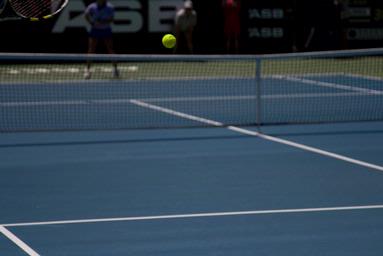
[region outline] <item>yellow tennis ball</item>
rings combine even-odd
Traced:
[[[162,38],[162,42],[164,46],[164,47],[169,48],[173,48],[176,44],[176,38],[171,34],[167,34]]]

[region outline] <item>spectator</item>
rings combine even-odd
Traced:
[[[193,8],[193,4],[191,0],[186,0],[182,9],[181,9],[176,13],[175,24],[175,34],[177,39],[177,43],[175,49],[175,53],[185,52],[185,47],[188,53],[193,53],[194,49],[193,48],[193,32],[197,22],[197,16],[196,12]]]
[[[110,54],[114,54],[112,36],[112,32],[111,25],[114,19],[114,7],[106,0],[97,0],[88,6],[85,11],[85,16],[86,20],[90,23],[91,27],[89,34],[88,49],[88,53],[92,54],[96,52],[97,45],[100,40],[104,43],[108,53]],[[92,62],[88,61],[86,70],[85,74],[85,78],[88,79],[91,77],[90,68]],[[113,62],[114,71],[113,75],[116,79],[119,75],[116,62]]]
[[[232,49],[232,44],[234,45],[234,49],[235,53],[239,53],[239,48],[240,26],[240,0],[223,0],[222,2],[222,6],[224,13],[224,27],[225,41],[226,51],[229,53]]]

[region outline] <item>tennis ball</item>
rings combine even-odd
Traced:
[[[164,47],[169,48],[173,48],[176,44],[176,38],[171,34],[167,34],[162,38],[162,42],[164,46]]]

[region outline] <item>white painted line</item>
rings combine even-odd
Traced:
[[[356,74],[344,73],[343,76],[352,78],[356,78],[368,80],[383,82],[383,77],[382,77],[367,75]]]
[[[286,140],[275,137],[270,136],[257,132],[233,126],[229,126],[228,129],[234,131],[238,132],[252,136],[256,136],[264,139],[293,147],[301,149],[326,156],[354,164],[362,166],[380,171],[383,171],[383,166],[380,166],[369,163],[351,158],[330,152],[319,149],[305,145]]]
[[[258,136],[261,134],[258,132],[254,131],[234,126],[230,126],[226,127],[226,128],[232,131],[240,133],[251,136]]]
[[[262,138],[267,140],[272,141],[290,146],[304,150],[322,155],[329,157],[347,162],[372,169],[383,172],[383,166],[381,166],[373,164],[359,160],[348,157],[338,154],[323,150],[313,147],[294,142],[262,134],[257,135]]]
[[[362,166],[380,171],[383,171],[383,166],[376,165],[344,156],[334,153],[309,146],[279,138],[270,136],[257,132],[232,126],[229,126],[228,129],[231,130],[252,136],[256,136],[264,139],[282,144],[301,149],[315,153],[333,158],[354,164]]]
[[[342,85],[341,84],[325,82],[296,77],[288,76],[273,76],[273,78],[283,80],[301,83],[319,86],[337,89],[347,90],[350,91],[361,92],[371,94],[382,95],[383,93],[382,91],[379,91],[371,89],[362,88],[354,86]]]
[[[8,74],[14,75],[22,73],[34,74],[49,73],[80,73],[82,69],[79,67],[42,67],[40,68],[9,68],[4,71]],[[302,77],[307,76],[313,77],[319,76],[317,77],[324,76],[336,76],[342,73],[336,72],[324,72],[322,73],[293,73],[288,75],[290,75]],[[208,76],[200,76],[196,79],[206,80],[207,79],[226,79],[242,77],[243,76],[237,75],[238,76],[232,75],[234,76],[224,76],[220,77],[216,76],[212,77],[212,76],[206,77]],[[105,67],[93,67],[90,72],[102,72],[109,73],[113,71],[112,67],[107,66]],[[119,70],[121,71],[134,72],[138,71],[139,67],[137,66],[131,66],[119,65]],[[193,77],[178,77],[182,80],[189,79],[193,79]],[[266,75],[262,78],[269,78],[273,75]],[[154,78],[157,79],[164,79],[164,77],[160,78]],[[282,74],[276,74],[279,75],[284,75]]]
[[[222,127],[223,125],[222,123],[215,121],[195,116],[176,111],[158,106],[150,104],[137,100],[130,100],[131,103],[139,106],[147,108],[165,113],[176,116],[186,119],[199,122],[210,125],[218,127]]]
[[[0,106],[3,107],[16,107],[35,106],[52,106],[71,105],[85,105],[90,103],[91,102],[81,100],[77,101],[71,100],[67,101],[39,101],[33,102],[35,101],[27,102],[5,102],[1,103],[0,101]]]
[[[249,130],[234,126],[228,126],[227,129],[244,134],[261,138],[267,140],[286,145],[300,149],[332,158],[340,160],[379,171],[383,171],[383,166],[373,164],[334,153],[313,147],[290,141],[262,134],[261,133]],[[135,104],[139,106],[147,108],[165,113],[187,119],[203,123],[209,125],[220,127],[224,127],[224,124],[220,123],[220,122],[188,114],[151,104],[143,102],[139,100],[131,100],[131,103]]]
[[[24,242],[7,229],[4,226],[0,225],[0,232],[4,234],[4,236],[5,236],[14,243],[26,253],[30,256],[39,256],[39,254]]]
[[[171,102],[204,101],[212,101],[235,100],[253,100],[259,98],[256,96],[247,95],[245,96],[239,95],[237,96],[211,96],[189,97],[180,97],[158,98],[142,98],[138,99],[145,102]],[[348,92],[350,93],[311,93],[289,94],[281,94],[265,95],[261,96],[261,100],[285,99],[304,98],[312,98],[345,97],[366,96],[368,97],[373,95],[365,93]]]
[[[338,72],[325,72],[321,73],[297,73],[279,74],[263,75],[262,78],[268,78],[272,79],[276,77],[283,76],[300,77],[327,77],[340,76],[344,73]]]
[[[266,210],[244,211],[224,212],[202,213],[186,214],[168,215],[146,216],[131,217],[109,218],[90,219],[68,220],[57,221],[35,222],[20,223],[6,224],[2,224],[2,226],[9,227],[32,226],[56,225],[75,224],[95,223],[110,222],[144,221],[147,220],[159,220],[180,219],[193,218],[216,217],[233,216],[256,215],[268,215],[272,214],[295,213],[325,212],[338,211],[349,211],[362,210],[383,209],[383,205],[363,205],[361,206],[353,206],[333,207],[311,208],[284,209]]]
[[[0,102],[0,107],[15,107],[38,106],[49,106],[72,105],[104,104],[114,104],[129,103],[133,99],[128,98],[124,99],[111,99],[89,100],[78,100],[56,101],[40,101]],[[225,101],[248,100],[254,100],[258,97],[249,95],[242,96],[241,94],[237,96],[211,96],[189,97],[150,98],[136,99],[144,102],[182,102],[205,101]],[[285,94],[265,95],[260,98],[263,100],[287,99],[302,98],[318,98],[345,97],[366,96],[364,97],[376,96],[371,94],[363,93],[359,93],[351,92],[349,93],[313,93],[291,94]]]

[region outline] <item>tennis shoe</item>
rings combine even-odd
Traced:
[[[86,70],[84,74],[84,79],[90,79],[91,77],[91,72],[90,74],[89,70]]]
[[[120,74],[118,68],[114,68],[113,73],[113,78],[119,78],[120,76]]]

